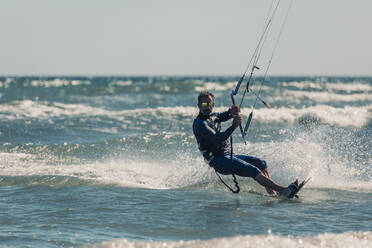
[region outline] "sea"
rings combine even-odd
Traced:
[[[192,121],[198,115],[197,96],[202,90],[215,94],[215,111],[222,112],[231,106],[230,95],[240,76],[105,76],[101,77],[69,76],[41,77],[32,76],[16,77],[0,77],[0,247],[134,247],[138,248],[167,247],[224,247],[228,248],[251,247],[372,247],[372,77],[291,76],[254,77],[241,106],[241,113],[244,123],[253,110],[253,117],[245,145],[238,128],[233,135],[234,153],[259,157],[267,162],[272,179],[285,187],[297,178],[301,180],[311,178],[299,194],[299,198],[287,199],[268,195],[263,187],[251,178],[237,177],[240,188],[240,194],[233,194],[220,182],[215,173],[203,160],[192,132]],[[239,105],[245,86],[245,80],[236,98]],[[231,176],[221,176],[229,184],[234,185]],[[270,108],[265,107],[255,94],[269,104]],[[229,121],[222,124],[222,130],[232,125]]]

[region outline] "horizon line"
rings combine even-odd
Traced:
[[[239,74],[235,75],[231,74],[217,74],[219,73],[213,74],[82,74],[69,74],[64,74],[8,74],[0,75],[0,77],[4,78],[11,77],[240,77],[243,75]],[[267,78],[274,77],[345,77],[345,78],[349,77],[368,78],[372,77],[372,74],[369,75],[357,74],[302,74],[275,74],[266,76]],[[265,75],[255,75],[255,77],[261,78]]]

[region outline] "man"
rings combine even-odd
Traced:
[[[242,120],[241,116],[239,114],[240,110],[238,106],[234,104],[228,111],[221,113],[212,113],[214,105],[214,95],[209,92],[201,92],[198,98],[198,107],[200,111],[199,114],[193,123],[193,131],[197,141],[200,150],[207,163],[219,173],[224,175],[233,174],[245,177],[253,177],[260,185],[264,186],[269,194],[274,194],[275,192],[292,199],[297,188],[298,184],[298,180],[286,187],[281,186],[270,179],[267,167],[266,162],[256,157],[241,155],[233,155],[233,164],[231,164],[230,151],[230,147],[228,139],[233,133],[234,130],[241,124]],[[219,122],[224,122],[231,119],[233,117],[233,124],[223,132],[215,124]]]

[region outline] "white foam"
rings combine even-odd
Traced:
[[[200,84],[197,86],[195,86],[194,90],[198,92],[203,91],[219,91],[232,90],[235,86],[236,82],[230,82],[223,84],[215,82],[210,82],[196,81],[193,83]]]
[[[336,108],[331,106],[325,105],[318,105],[300,109],[288,108],[284,107],[267,109],[260,109],[254,111],[254,119],[261,122],[285,122],[290,124],[294,124],[299,118],[304,116],[309,115],[316,117],[321,121],[328,124],[342,126],[346,127],[348,126],[361,127],[365,125],[371,117],[372,105],[365,106],[359,107],[354,107],[346,106],[342,108]],[[242,113],[243,115],[248,116],[251,110],[243,108]]]
[[[196,146],[192,151],[182,150],[176,151],[170,155],[149,158],[145,157],[139,157],[131,158],[129,153],[122,158],[87,163],[83,163],[78,159],[74,161],[70,158],[68,164],[57,157],[51,155],[43,156],[42,161],[37,155],[18,153],[0,153],[0,171],[3,176],[66,176],[75,177],[86,180],[93,180],[99,183],[115,184],[130,187],[138,187],[158,189],[170,189],[191,186],[203,180],[205,176],[214,172],[203,162],[201,155],[193,156],[198,152]],[[313,180],[306,187],[329,188],[372,192],[372,182],[360,178],[372,178],[372,169],[367,166],[360,165],[352,161],[348,161],[341,157],[338,151],[333,150],[331,145],[323,142],[323,133],[321,127],[317,132],[302,132],[293,137],[290,130],[285,129],[283,134],[287,139],[274,142],[264,142],[246,146],[241,143],[237,143],[234,148],[237,154],[249,154],[266,160],[269,166],[272,177],[278,182],[284,185],[294,178],[304,179],[312,176]],[[174,132],[165,131],[161,134],[168,145],[173,137],[184,137],[184,132]],[[147,133],[143,138],[145,143],[160,133]],[[139,150],[135,153],[145,154],[147,150]],[[127,141],[123,137],[123,147]],[[371,164],[366,161],[365,165]]]
[[[24,85],[28,86],[39,87],[43,87],[47,88],[51,87],[72,86],[85,85],[89,85],[92,83],[88,80],[74,80],[68,79],[54,78],[56,79],[48,80],[32,80],[29,82],[25,82]],[[3,82],[0,81],[0,88],[9,88],[11,84],[15,82],[13,78],[5,78],[7,79]]]
[[[1,82],[0,80],[0,88],[9,88],[10,86],[10,84],[14,82],[14,79],[12,78],[6,78],[4,82]]]
[[[367,180],[372,178],[372,169],[366,160],[365,165],[357,164],[353,161],[348,161],[343,158],[339,152],[334,150],[331,145],[317,140],[321,140],[322,132],[317,133],[315,132],[310,133],[306,132],[300,133],[293,137],[288,132],[288,139],[282,141],[258,143],[246,146],[242,144],[235,145],[235,149],[238,154],[248,154],[262,158],[267,162],[271,175],[275,181],[285,185],[295,178],[301,179],[312,178],[305,188],[325,188],[342,189],[350,191],[359,191],[372,192],[372,180]]]
[[[114,81],[110,83],[110,85],[123,86],[130,86],[134,83],[130,80],[126,80],[124,81],[122,80],[117,80],[119,81]]]
[[[290,87],[295,87],[299,89],[322,89],[333,90],[344,91],[348,93],[360,91],[366,91],[364,92],[372,91],[372,85],[359,82],[347,83],[342,82],[332,83],[309,81],[305,80],[300,82],[296,81],[290,82],[284,82],[279,85],[281,85],[285,87],[292,86]]]
[[[346,106],[342,108],[337,108],[325,105],[318,105],[300,109],[287,108],[283,107],[276,109],[256,109],[254,113],[255,120],[262,122],[285,122],[293,124],[301,117],[309,114],[319,118],[323,122],[333,125],[346,126],[351,126],[360,127],[366,124],[370,117],[371,117],[372,105],[360,107],[352,107]],[[118,112],[120,116],[127,114],[131,115],[134,114],[146,113],[154,115],[158,117],[165,116],[180,115],[186,117],[192,117],[197,115],[198,111],[197,107],[187,107],[177,106],[175,107],[168,107],[148,108],[132,110],[126,110]],[[246,117],[250,114],[251,110],[250,108],[242,108],[241,112],[244,117]],[[226,111],[228,107],[219,107],[215,109],[218,112]],[[110,115],[113,119],[115,114],[112,113]]]
[[[174,116],[191,117],[195,117],[198,112],[197,107],[182,106],[168,107],[147,108],[128,110],[116,111],[106,110],[102,108],[94,107],[82,104],[71,104],[39,102],[28,100],[24,100],[6,104],[0,105],[0,118],[12,120],[16,119],[33,118],[47,119],[51,117],[72,116],[86,117],[89,116],[106,116],[124,123],[128,123],[127,116],[142,118],[148,118],[143,115],[151,115],[156,119],[170,119]],[[365,125],[371,117],[372,105],[356,107],[347,106],[340,108],[324,105],[318,105],[299,109],[284,107],[267,109],[265,108],[254,110],[254,120],[265,123],[278,122],[284,122],[289,124],[293,124],[300,118],[307,115],[311,115],[317,118],[324,123],[341,126],[348,126],[361,127]],[[243,118],[247,118],[251,111],[251,108],[242,108],[241,111]],[[217,107],[214,111],[219,112],[226,111],[229,107]]]
[[[313,81],[302,81],[300,82],[295,81],[291,82],[284,82],[279,85],[281,85],[285,87],[292,86],[290,87],[295,87],[301,89],[322,89],[322,85]]]
[[[50,104],[46,102],[40,102],[29,100],[25,100],[21,101],[16,101],[11,104],[5,104],[0,106],[0,112],[4,112],[6,114],[0,114],[4,118],[8,119],[33,118],[45,118],[63,116],[73,116],[96,115],[105,114],[111,112],[100,108],[91,107],[86,105],[80,104],[70,104],[54,103]]]
[[[149,162],[144,159],[139,160],[125,159],[119,159],[99,162],[87,163],[82,163],[78,161],[74,164],[58,164],[58,158],[50,157],[41,161],[37,156],[31,154],[15,153],[0,153],[0,170],[2,176],[60,176],[75,177],[84,180],[92,180],[98,183],[107,184],[114,184],[129,187],[160,189],[167,189],[184,187],[196,183],[199,178],[195,177],[196,170],[200,176],[208,170],[208,167],[198,168],[191,162],[187,165],[184,164],[184,160],[168,161],[163,161],[159,159],[153,159]],[[201,157],[197,163],[202,164]]]
[[[205,91],[230,91],[234,89],[235,89],[237,82],[233,81],[234,82],[227,82],[222,84],[217,82],[204,82],[199,80],[194,82],[194,83],[198,85],[194,87],[194,90],[198,92]],[[250,88],[251,90],[256,91],[260,90],[263,91],[268,91],[273,88],[271,88],[265,85],[262,85],[262,86],[258,83],[254,84],[253,82],[253,84]],[[240,86],[243,88],[246,86]]]
[[[341,83],[327,83],[326,86],[327,89],[343,91],[349,93],[357,91],[366,91],[364,92],[372,91],[372,85],[360,83],[352,83],[348,84],[339,82]]]
[[[310,100],[316,102],[347,102],[368,101],[372,101],[372,94],[370,93],[348,94],[339,94],[327,92],[317,92],[297,91],[293,91],[287,90],[283,92],[283,96],[279,97],[274,97],[274,99],[284,101],[292,102],[296,102],[300,103],[303,100]]]
[[[110,241],[106,241],[99,244],[89,245],[85,247],[95,247],[99,248],[116,247],[128,248],[132,247],[141,248],[161,248],[165,247],[170,248],[182,248],[180,247],[197,248],[211,247],[218,248],[255,248],[259,247],[270,248],[284,247],[289,248],[299,248],[297,247],[315,248],[319,247],[326,248],[342,247],[343,248],[368,248],[372,246],[372,232],[347,232],[339,234],[327,233],[315,236],[287,236],[275,235],[270,233],[267,235],[253,235],[239,236],[228,238],[216,238],[208,240],[174,241],[152,242],[154,241],[136,241],[125,239],[118,239]]]
[[[32,80],[30,83],[31,86],[38,87],[46,87],[44,88],[54,87],[69,86],[69,85],[73,86],[82,85],[90,85],[91,83],[90,81],[72,80],[63,79],[55,78],[57,79],[49,80]]]

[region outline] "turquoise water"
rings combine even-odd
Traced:
[[[202,160],[192,133],[191,125],[198,112],[196,105],[197,94],[202,90],[208,90],[216,94],[216,111],[224,111],[231,105],[229,95],[239,77],[212,77],[0,77],[0,247],[74,247],[78,246],[121,247],[296,247],[300,244],[304,247],[320,246],[369,247],[372,243],[372,209],[371,205],[372,187],[372,78],[320,77],[274,77],[264,84],[261,95],[273,107],[269,110],[259,103],[254,111],[254,117],[248,136],[248,144],[244,145],[237,131],[234,135],[235,152],[261,157],[267,161],[272,178],[285,186],[296,178],[302,179],[312,176],[311,180],[301,192],[299,199],[289,200],[267,196],[263,188],[251,179],[238,177],[241,194],[232,194],[219,182],[214,173]],[[243,120],[247,119],[255,99],[249,94],[242,107]],[[252,88],[258,92],[260,84],[259,77]],[[224,176],[225,180],[232,184],[230,176]]]

